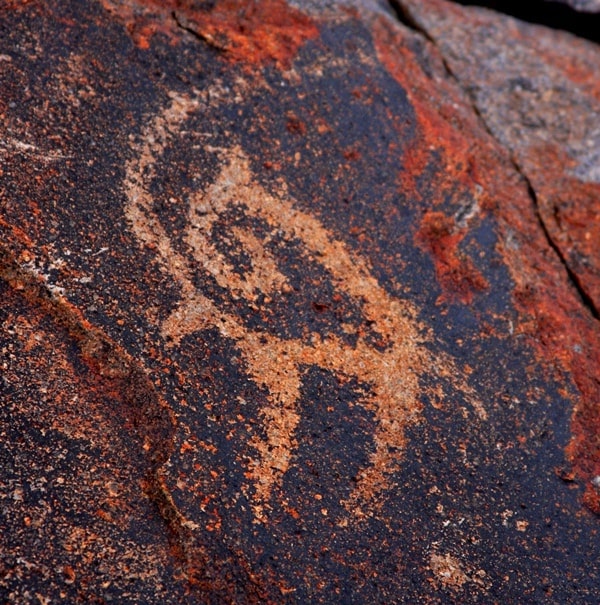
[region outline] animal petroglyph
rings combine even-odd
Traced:
[[[257,455],[247,472],[254,489],[254,514],[260,520],[272,497],[272,492],[288,469],[296,443],[303,368],[316,366],[339,375],[354,378],[367,386],[358,403],[374,413],[377,423],[374,449],[346,506],[354,510],[377,499],[384,491],[390,475],[398,467],[400,454],[406,447],[405,428],[419,421],[422,409],[419,393],[419,376],[423,373],[448,376],[457,374],[451,361],[442,355],[432,356],[424,345],[426,331],[415,319],[415,310],[407,303],[391,296],[375,279],[367,262],[330,233],[315,216],[303,211],[283,192],[273,194],[263,188],[252,175],[249,160],[240,147],[212,150],[220,155],[221,171],[210,186],[193,194],[187,202],[187,220],[184,237],[189,252],[177,251],[155,211],[147,183],[160,169],[160,156],[168,143],[180,136],[187,117],[201,106],[198,98],[174,97],[168,107],[150,122],[136,150],[138,156],[127,164],[125,186],[127,195],[126,214],[137,239],[156,250],[158,261],[180,287],[180,302],[161,326],[163,336],[175,347],[183,337],[208,328],[217,328],[222,336],[233,339],[242,355],[251,379],[267,390],[269,402],[261,412],[267,438],[253,442]],[[209,275],[232,296],[254,303],[262,293],[261,304],[267,304],[270,297],[290,287],[273,254],[268,250],[264,236],[257,235],[250,226],[230,229],[229,234],[251,259],[252,267],[242,277],[215,245],[215,227],[225,212],[234,208],[272,227],[287,241],[301,242],[307,256],[311,256],[324,268],[335,288],[359,302],[364,319],[370,324],[386,346],[375,348],[359,331],[354,346],[333,335],[312,334],[310,338],[288,339],[247,327],[241,319],[221,309],[194,285],[197,271]],[[476,412],[485,419],[485,410],[473,401]]]

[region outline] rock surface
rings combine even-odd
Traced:
[[[482,9],[443,2],[352,3],[214,2],[133,0],[4,2],[0,29],[0,309],[2,369],[0,384],[0,601],[10,603],[594,603],[598,602],[600,505],[600,368],[598,213],[600,166],[598,121],[600,50],[592,43]]]

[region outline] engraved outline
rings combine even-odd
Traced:
[[[360,334],[354,347],[332,335],[324,338],[312,333],[310,344],[297,339],[281,339],[269,333],[249,330],[235,317],[221,310],[194,287],[194,270],[188,260],[174,249],[166,232],[153,210],[153,199],[145,185],[155,175],[161,153],[172,138],[182,134],[182,126],[190,114],[204,105],[199,97],[173,95],[167,108],[150,120],[134,150],[137,156],[127,163],[124,185],[127,198],[125,213],[138,241],[155,249],[159,263],[179,284],[182,299],[161,327],[162,335],[177,346],[182,336],[214,326],[222,336],[233,339],[242,354],[252,380],[269,391],[269,405],[261,411],[268,439],[252,442],[258,454],[247,474],[254,483],[254,514],[257,521],[263,520],[275,486],[281,482],[297,443],[293,434],[300,419],[297,409],[302,379],[300,366],[314,365],[338,374],[356,378],[370,385],[371,391],[359,403],[375,414],[378,424],[369,466],[362,470],[350,499],[343,504],[360,518],[360,506],[368,503],[373,506],[386,489],[386,482],[398,465],[399,452],[406,448],[405,428],[419,421],[422,409],[419,397],[419,375],[424,371],[447,378],[459,375],[451,359],[442,354],[432,355],[424,345],[426,330],[416,320],[416,312],[409,303],[390,296],[372,274],[367,261],[348,249],[345,243],[336,239],[314,216],[298,209],[285,193],[272,195],[256,182],[250,170],[249,160],[237,145],[228,149],[205,147],[221,156],[221,171],[214,183],[203,192],[199,191],[189,199],[188,222],[185,239],[196,262],[234,296],[253,302],[259,292],[269,295],[286,287],[287,281],[262,241],[248,229],[236,227],[232,232],[252,259],[253,269],[243,276],[239,275],[211,241],[212,228],[222,213],[234,205],[284,232],[284,238],[299,240],[329,274],[335,286],[361,302],[363,314],[385,341],[387,347],[382,351],[372,348]],[[486,411],[466,385],[460,387],[481,419],[487,419]]]

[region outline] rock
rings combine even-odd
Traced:
[[[600,235],[593,221],[600,210],[600,127],[597,119],[600,114],[600,88],[595,77],[600,61],[600,51],[597,45],[570,37],[562,32],[554,32],[508,18],[500,19],[492,12],[477,8],[464,9],[448,3],[435,2],[426,10],[421,10],[421,3],[414,3],[414,16],[440,47],[450,69],[467,91],[490,132],[511,154],[518,167],[529,181],[538,201],[541,217],[552,241],[565,261],[592,306],[600,305],[600,261],[594,254],[593,243]],[[504,40],[508,38],[513,42],[508,48]],[[458,27],[466,22],[470,27]]]
[[[597,101],[597,48],[566,34],[526,26],[501,15],[432,0],[427,12],[407,1],[395,12],[380,3],[193,2],[55,1],[7,2],[0,29],[0,157],[0,282],[2,305],[0,593],[7,602],[255,603],[526,602],[594,603],[598,590],[599,466],[597,256],[580,223],[595,201],[594,113]],[[522,47],[522,82],[508,59]]]
[[[447,68],[466,91],[489,132],[510,154],[515,167],[526,179],[542,229],[550,245],[562,262],[583,303],[595,319],[600,318],[600,261],[595,244],[600,236],[600,229],[596,219],[600,211],[600,89],[596,75],[600,61],[599,47],[561,32],[556,32],[497,15],[484,9],[459,7],[453,4],[436,0],[424,11],[418,2],[403,3],[409,15],[437,45],[445,59]],[[575,461],[590,478],[596,475],[599,453],[596,443],[600,428],[596,386],[583,376],[592,376],[596,358],[591,354],[591,365],[581,370],[580,352],[595,350],[595,343],[575,348],[569,366],[581,378],[575,380],[582,395],[579,410],[581,435],[573,444]],[[563,344],[557,344],[556,355],[565,355]],[[596,492],[590,488],[587,497],[597,502]]]

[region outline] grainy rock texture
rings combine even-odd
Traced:
[[[487,129],[509,153],[515,168],[525,178],[542,228],[550,245],[562,262],[582,301],[597,320],[600,316],[600,257],[597,243],[600,238],[600,81],[597,76],[600,65],[600,53],[597,46],[574,38],[563,32],[553,32],[508,18],[499,19],[495,13],[479,8],[465,9],[444,1],[432,0],[425,11],[420,3],[409,0],[402,3],[407,15],[435,43],[442,53],[447,69],[466,91]],[[574,376],[582,394],[576,423],[578,436],[573,444],[575,461],[585,472],[597,467],[599,455],[600,411],[598,404],[600,393],[595,377],[598,360],[596,356],[582,360],[578,352],[596,348],[594,332],[589,346],[566,349],[559,343],[555,354],[565,357]],[[590,485],[587,497],[598,503],[595,489]]]
[[[598,603],[600,498],[600,363],[598,226],[600,50],[594,44],[484,10],[441,2],[353,3],[114,0],[1,1],[0,29],[0,398],[0,603]]]

